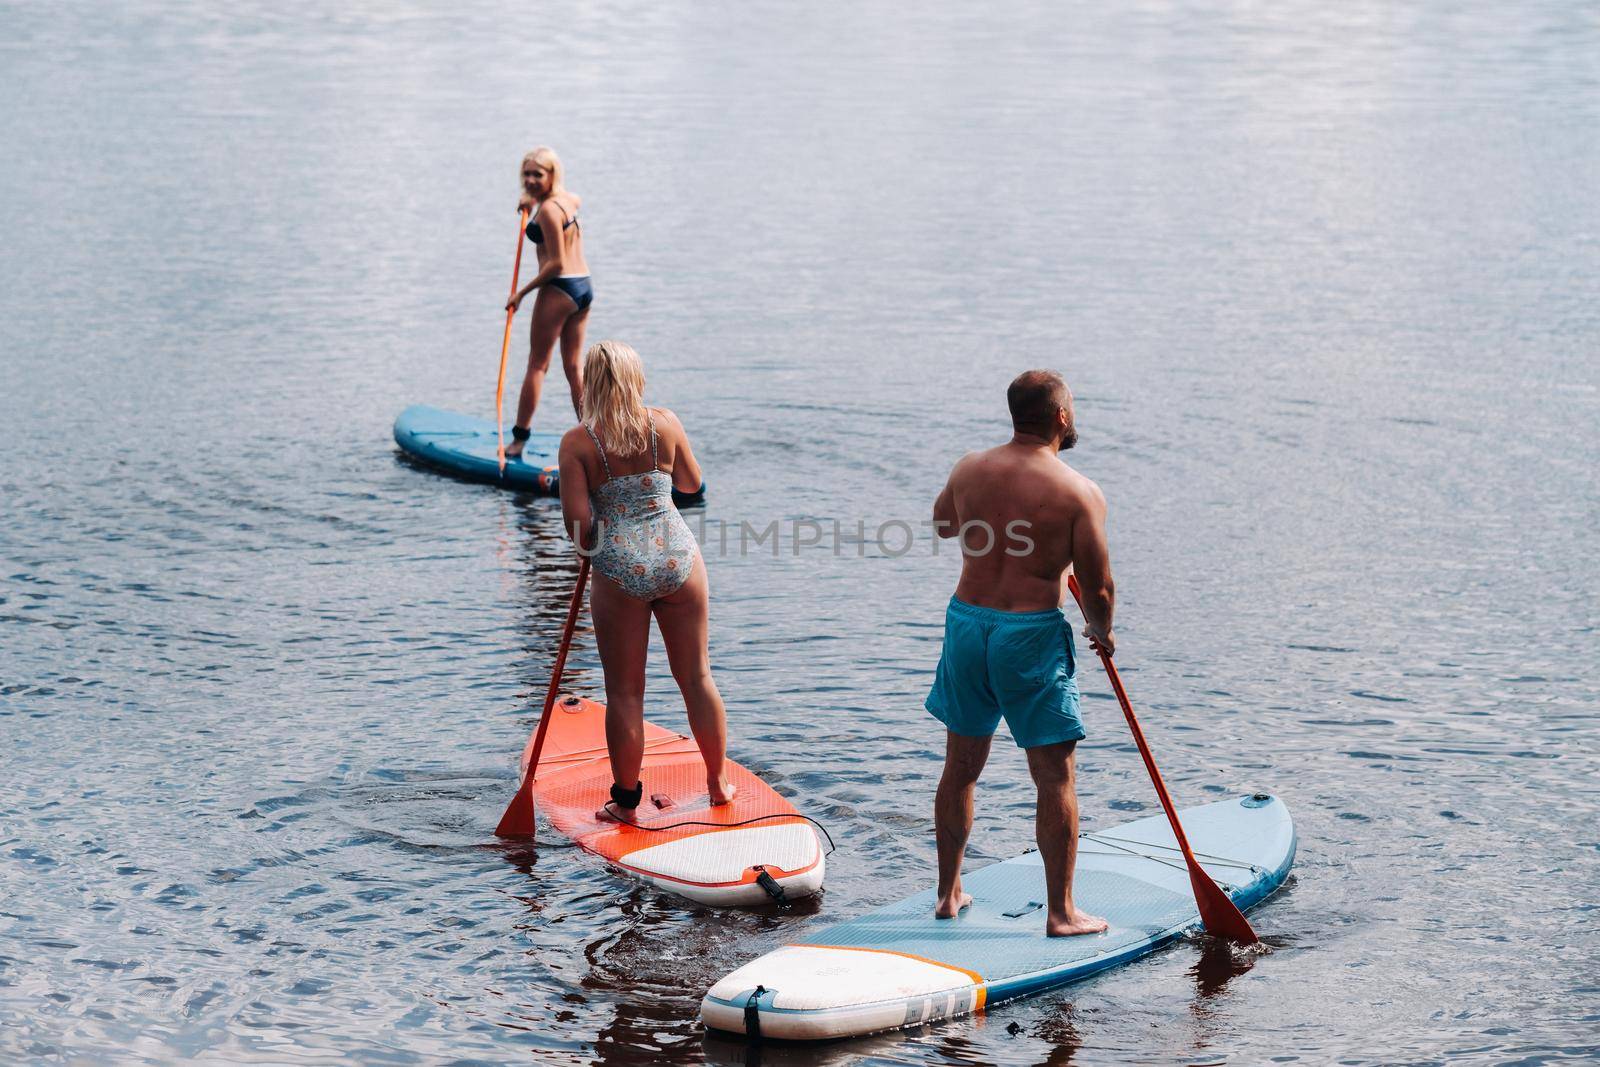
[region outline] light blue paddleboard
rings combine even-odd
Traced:
[[[962,876],[974,903],[954,919],[936,920],[932,889],[788,944],[734,971],[711,988],[702,1003],[702,1019],[712,1029],[792,1040],[819,1040],[872,1033],[958,1016],[1013,998],[1068,983],[1148,954],[1201,924],[1185,865],[1164,814],[1081,836],[1073,889],[1076,905],[1111,922],[1104,934],[1063,938],[1045,937],[1045,880],[1040,856],[1034,851]],[[1274,797],[1259,794],[1181,810],[1180,818],[1198,861],[1242,910],[1257,905],[1283,884],[1293,862],[1297,841],[1288,808]]]
[[[502,473],[497,456],[498,436],[495,422],[423,405],[414,405],[404,410],[394,422],[394,438],[404,452],[434,467],[468,479],[548,494],[558,493],[558,451],[561,434],[534,432],[521,457],[508,460]],[[506,426],[505,443],[511,443],[510,424]]]

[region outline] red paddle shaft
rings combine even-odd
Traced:
[[[497,456],[500,471],[503,475],[506,462],[503,434],[503,398],[510,336],[515,312],[508,307],[496,390]],[[518,237],[509,300],[516,297],[523,246],[523,237],[529,214],[527,208],[519,211]]]
[[[1192,852],[1172,801],[1156,766],[1112,659],[1102,649],[1097,651],[1171,826],[1186,863],[1202,922],[1209,933],[1247,944],[1256,943],[1259,939],[1242,913],[1230,898],[1202,868]],[[1075,575],[1069,575],[1069,587],[1082,612],[1082,598]]]
[[[518,791],[506,809],[495,831],[498,837],[531,837],[535,831],[534,807],[532,793],[535,775],[577,620],[590,567],[590,558],[586,554],[581,557],[579,571],[539,722],[524,757],[522,778]]]

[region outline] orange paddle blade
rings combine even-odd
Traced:
[[[1186,850],[1191,884],[1205,929],[1210,934],[1248,945],[1260,940],[1241,911],[1227,894],[1199,865]]]
[[[536,825],[532,791],[533,777],[525,774],[517,792],[503,814],[494,834],[499,837],[531,837],[535,835]]]

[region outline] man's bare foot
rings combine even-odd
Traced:
[[[724,776],[720,782],[708,779],[707,785],[711,806],[724,806],[732,802],[738,792],[737,786],[732,783]]]
[[[607,801],[605,805],[595,813],[596,820],[602,822],[611,822],[624,823],[637,825],[637,809],[621,808],[613,801]]]
[[[958,889],[947,896],[940,898],[936,906],[935,913],[936,919],[947,919],[955,917],[958,913],[972,903],[972,898],[970,894]]]
[[[508,460],[520,458],[525,447],[525,443],[521,441],[513,440],[505,446],[505,455]]]
[[[1046,933],[1048,937],[1058,937],[1075,936],[1100,933],[1106,931],[1109,925],[1105,919],[1076,909],[1068,919],[1047,918]]]

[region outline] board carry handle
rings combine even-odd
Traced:
[[[499,837],[531,837],[535,831],[534,807],[532,793],[536,772],[578,616],[580,612],[590,565],[590,556],[582,553],[578,574],[573,591],[563,632],[540,718],[525,755],[522,777],[518,791],[506,809],[495,831]]]
[[[791,902],[787,898],[786,891],[767,869],[765,865],[757,865],[749,869],[756,871],[756,882],[780,908],[787,908],[791,906]]]
[[[1104,650],[1097,651],[1184,857],[1202,921],[1208,933],[1246,944],[1256,943],[1259,939],[1238,907],[1199,864],[1190,847],[1173,803],[1156,766],[1112,659]],[[1075,574],[1068,574],[1069,588],[1082,613],[1083,602]]]
[[[1028,902],[1028,903],[1010,911],[1003,912],[1002,915],[1007,918],[1021,918],[1039,910],[1045,907],[1044,902],[1033,901]]]
[[[509,344],[515,311],[507,307],[506,318],[495,398],[497,433],[497,457],[500,473],[503,477],[507,460],[505,454],[503,420],[503,399]],[[523,238],[529,215],[528,208],[519,210],[518,234],[513,273],[508,301],[515,298],[518,285],[523,247]]]

